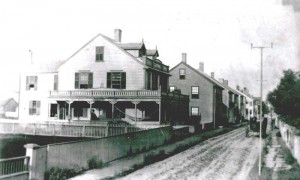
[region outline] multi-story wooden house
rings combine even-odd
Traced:
[[[172,91],[176,89],[180,90],[181,93],[189,95],[190,100],[189,107],[189,115],[191,120],[195,119],[205,127],[203,128],[210,128],[219,126],[224,125],[222,117],[222,94],[223,86],[214,79],[214,77],[211,77],[204,73],[204,64],[200,64],[199,70],[195,69],[186,63],[186,53],[182,53],[182,61],[170,70],[170,74],[172,75],[170,79],[170,90]],[[201,121],[199,120],[201,116]]]
[[[45,70],[39,68],[37,72],[26,73],[21,76],[20,93],[20,116],[21,120],[70,120],[74,121],[79,120],[91,120],[91,114],[93,110],[96,115],[98,120],[109,119],[122,119],[133,123],[149,121],[153,123],[160,124],[172,121],[183,121],[188,115],[188,97],[174,92],[168,93],[169,81],[169,67],[156,58],[159,56],[157,49],[146,49],[144,42],[136,43],[121,43],[121,30],[115,29],[115,39],[109,38],[101,34],[99,34],[89,41],[69,58],[55,66],[49,67]]]

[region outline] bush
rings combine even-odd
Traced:
[[[83,168],[79,168],[73,169],[64,168],[52,167],[51,169],[46,171],[44,179],[47,180],[65,180],[69,178],[73,177],[82,173],[84,170]]]
[[[88,163],[88,168],[91,169],[101,168],[105,165],[104,164],[101,160],[97,160],[97,157],[95,156],[93,157],[92,158],[88,160],[87,165]]]

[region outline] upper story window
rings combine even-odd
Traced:
[[[40,101],[32,100],[34,101],[29,101],[29,115],[40,115],[40,103],[41,105]]]
[[[54,90],[58,90],[58,75],[54,75]]]
[[[126,89],[126,72],[108,72],[107,75],[107,88],[124,89]]]
[[[199,97],[199,87],[197,86],[192,86],[191,89],[191,98],[196,99],[200,98]]]
[[[170,88],[170,92],[172,92],[177,88],[174,86],[170,86],[169,90]]]
[[[80,73],[75,73],[75,89],[84,89],[93,88],[93,73],[86,72],[82,72]]]
[[[185,79],[186,74],[186,70],[184,69],[179,69],[179,79]]]
[[[104,60],[103,56],[104,58],[104,46],[99,46],[97,47],[96,48],[96,62],[99,62]]]
[[[27,76],[26,79],[26,90],[37,90],[37,85],[38,77],[36,76]]]

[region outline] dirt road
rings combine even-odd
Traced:
[[[142,180],[147,179],[151,180],[164,179],[168,180],[171,179],[211,179],[213,180],[218,179],[223,180],[230,179],[235,179],[239,180],[246,179],[248,174],[258,157],[258,152],[259,138],[254,136],[246,138],[245,135],[244,128],[240,128],[228,133],[205,141],[189,149],[169,158],[151,165],[147,166],[144,168],[134,172],[122,178],[127,180],[136,179]]]

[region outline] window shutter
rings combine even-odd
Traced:
[[[111,72],[108,72],[107,75],[107,88],[111,88]]]
[[[88,76],[88,88],[93,88],[93,73],[89,73]]]
[[[33,101],[29,101],[29,115],[32,115]]]
[[[75,89],[79,89],[79,73],[75,73]]]
[[[34,90],[37,90],[37,88],[38,76],[35,76],[34,83]]]
[[[26,76],[26,90],[29,90],[29,76]]]
[[[36,101],[36,115],[40,115],[40,108],[41,104],[40,101]]]
[[[121,75],[121,89],[126,89],[126,72],[122,72]]]
[[[54,75],[54,90],[58,90],[58,75]]]

